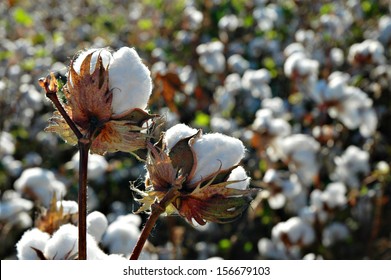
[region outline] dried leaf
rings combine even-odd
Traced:
[[[178,113],[178,109],[175,103],[175,96],[176,92],[180,91],[181,92],[183,88],[183,85],[179,77],[176,73],[170,72],[169,72],[165,74],[160,74],[160,73],[156,75],[156,81],[162,86],[160,87],[161,91],[160,92],[163,97],[166,104],[169,108],[172,111]]]
[[[119,115],[115,115],[110,118],[113,120],[125,120],[130,124],[141,127],[147,121],[153,118],[157,117],[157,115],[152,115],[145,111],[139,108],[134,108]]]
[[[98,131],[97,136],[93,141],[91,148],[91,152],[103,155],[107,152],[115,152],[119,151],[128,152],[132,152],[137,150],[146,148],[147,139],[149,138],[148,134],[142,133],[140,127],[127,123],[127,121],[111,121],[104,124],[102,128]]]
[[[57,208],[57,200],[54,194],[50,204],[49,209],[43,211],[37,219],[34,226],[44,232],[52,234],[62,225],[69,223],[73,223],[77,218],[77,214],[72,214],[64,213],[62,205],[58,210]]]
[[[56,133],[66,142],[71,145],[77,145],[78,141],[77,138],[66,122],[62,117],[58,111],[54,111],[53,115],[49,120],[49,125],[45,129],[46,132],[51,132]]]

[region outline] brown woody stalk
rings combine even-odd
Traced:
[[[87,260],[87,243],[86,239],[87,231],[86,219],[87,211],[87,184],[88,162],[88,156],[91,143],[91,136],[94,132],[83,135],[73,121],[69,116],[59,100],[57,94],[58,87],[57,86],[57,82],[52,72],[50,76],[39,80],[40,85],[45,89],[46,95],[52,102],[56,108],[72,130],[78,140],[78,146],[80,154],[79,167],[79,183],[78,202],[79,206],[78,223],[78,260]]]

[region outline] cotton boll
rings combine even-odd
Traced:
[[[46,244],[51,236],[47,233],[43,232],[36,228],[26,231],[16,245],[17,255],[18,260],[40,260],[35,250],[31,249],[34,248],[43,252]]]
[[[102,244],[107,248],[110,254],[121,254],[127,256],[131,253],[133,249],[136,244],[140,234],[140,231],[138,227],[132,223],[124,222],[117,220],[110,224],[105,233],[102,240]]]
[[[53,235],[51,239],[46,243],[44,254],[48,259],[54,259],[61,260],[68,259],[75,256],[78,251],[78,230],[76,226],[69,224],[65,224],[58,229]]]
[[[60,260],[72,259],[77,256],[78,250],[78,229],[76,226],[69,224],[65,224],[60,227],[53,235],[47,243],[45,247],[44,254],[47,259]],[[91,235],[87,234],[87,256],[88,260],[93,260],[104,259],[105,255],[103,251],[99,248],[95,240]]]
[[[250,178],[247,175],[245,169],[241,166],[239,166],[234,169],[231,172],[229,176],[227,181],[235,181],[237,180],[241,182],[238,182],[227,185],[227,188],[231,188],[240,190],[244,190],[248,188],[250,182]]]
[[[239,163],[244,156],[245,149],[242,142],[238,139],[217,133],[203,135],[200,139],[197,139],[193,145],[197,160],[197,164],[195,172],[191,182],[192,184],[202,179],[206,178],[220,169],[221,170],[225,170]]]
[[[106,216],[100,212],[96,211],[95,211],[87,215],[87,233],[94,237],[97,243],[101,242],[102,237],[108,226],[108,222]]]
[[[66,214],[77,214],[78,212],[78,205],[76,201],[72,201],[62,200],[61,201],[57,201],[56,204],[57,210],[59,210],[61,206],[63,209],[63,213]]]
[[[132,108],[138,108],[145,109],[152,90],[152,82],[150,72],[146,66],[142,63],[141,59],[135,50],[127,47],[123,47],[113,54],[113,61],[109,66],[109,88],[113,91],[112,108],[114,114],[120,114]]]
[[[1,132],[0,133],[0,156],[9,155],[13,155],[15,151],[15,141],[13,137],[10,133],[3,131]]]
[[[228,66],[233,70],[231,71],[241,74],[243,74],[245,70],[247,70],[250,66],[249,62],[240,55],[239,54],[235,54],[231,56],[230,56],[227,61]]]
[[[135,225],[137,227],[139,227],[141,224],[142,220],[140,216],[135,214],[128,214],[126,215],[122,215],[117,218],[117,221],[124,223],[127,223]]]
[[[21,193],[27,193],[32,194],[34,199],[37,199],[42,202],[44,206],[48,207],[53,196],[53,194],[56,194],[56,197],[59,201],[66,193],[66,188],[65,184],[55,178],[55,176],[53,172],[49,170],[37,167],[33,167],[25,170],[19,178],[15,181],[14,186],[17,191]]]
[[[178,142],[179,141],[183,139],[194,135],[197,133],[197,129],[191,128],[188,126],[184,124],[178,124],[168,129],[165,133],[164,142],[168,151],[170,151]]]
[[[326,247],[332,246],[334,244],[339,241],[346,240],[349,236],[349,230],[346,225],[338,222],[334,222],[325,228],[324,229],[322,235],[322,244]]]

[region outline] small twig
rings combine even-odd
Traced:
[[[58,98],[57,93],[58,90],[57,81],[52,72],[49,77],[39,79],[39,83],[41,87],[45,90],[47,98],[49,98],[52,102],[56,108],[72,130],[78,139],[81,139],[83,136],[79,129],[78,129],[76,125],[65,110]]]
[[[137,260],[139,257],[146,241],[150,234],[156,222],[161,214],[164,213],[168,205],[177,198],[179,194],[178,190],[180,186],[174,186],[169,190],[160,202],[156,202],[151,205],[151,214],[148,219],[142,231],[135,247],[129,259],[132,260]]]

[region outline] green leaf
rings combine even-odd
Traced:
[[[219,247],[220,249],[225,251],[226,250],[230,249],[232,246],[232,245],[229,239],[223,239],[219,241]]]
[[[148,19],[140,19],[137,24],[140,29],[143,30],[150,30],[153,26],[152,20]]]
[[[15,9],[13,13],[13,17],[16,22],[16,23],[21,24],[28,27],[32,26],[33,22],[33,20],[31,16],[23,9],[19,7]]]

